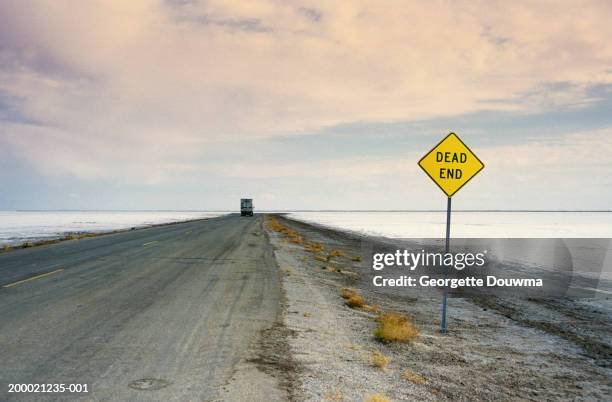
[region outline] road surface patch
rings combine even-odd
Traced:
[[[41,274],[28,278],[15,282],[5,285],[3,285],[4,288],[8,288],[27,282],[44,277],[60,272],[64,270],[65,269],[62,268],[49,272]]]

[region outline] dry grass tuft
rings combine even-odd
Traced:
[[[84,238],[96,237],[98,235],[95,233],[85,233],[78,236],[79,239]]]
[[[282,234],[291,242],[297,244],[303,244],[305,239],[294,230],[287,227],[281,224],[276,218],[272,217],[268,217],[266,223],[269,228],[274,231]]]
[[[345,299],[347,299],[351,297],[353,295],[357,294],[356,290],[351,288],[342,288],[341,291],[341,297]]]
[[[346,298],[346,303],[349,307],[354,308],[360,308],[366,305],[365,301],[362,296],[359,295],[359,294],[355,294],[347,299]]]
[[[366,305],[365,301],[362,296],[359,295],[355,289],[343,288],[341,291],[341,297],[345,299],[347,305],[352,308],[358,308],[362,307]]]
[[[309,242],[304,246],[304,250],[309,252],[318,253],[323,252],[324,250],[324,248],[322,244],[315,242]]]
[[[382,370],[385,370],[390,361],[390,359],[381,352],[379,351],[374,351],[371,356],[370,358],[371,362],[372,365]]]
[[[21,245],[22,248],[29,248],[34,246],[32,242],[26,242]]]
[[[327,258],[324,257],[319,255],[314,256],[315,260],[323,262],[327,262]]]
[[[309,318],[313,316],[312,315],[310,312],[304,312],[303,315],[305,318]]]
[[[385,342],[409,342],[417,338],[419,334],[418,330],[408,317],[402,314],[394,312],[382,313],[377,319],[378,325],[374,333],[375,337],[379,340]]]
[[[376,393],[378,394],[374,394],[367,396],[364,402],[391,402],[391,400],[383,393]]]
[[[292,243],[296,244],[303,245],[305,251],[315,253],[320,253],[324,251],[323,245],[319,243],[311,241],[308,241],[296,231],[292,229],[287,227],[281,223],[274,217],[267,216],[266,224],[269,229],[284,235],[285,239]]]
[[[9,245],[5,245],[2,247],[2,251],[5,252],[7,252],[12,250],[12,247]]]
[[[340,295],[346,301],[346,305],[352,308],[361,308],[367,311],[375,311],[372,309],[379,309],[376,307],[368,306],[365,301],[365,300],[355,289],[347,288],[343,288],[340,291]],[[340,271],[336,271],[342,273],[346,271]]]
[[[334,249],[330,251],[327,258],[328,258],[328,260],[334,257],[341,257],[345,255],[343,252],[337,249]]]
[[[405,380],[407,380],[420,385],[427,383],[427,379],[423,376],[409,369],[405,369],[401,374],[401,378]]]
[[[361,256],[355,256],[351,258],[351,260],[357,262],[361,262],[362,260]]]

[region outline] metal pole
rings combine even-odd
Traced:
[[[445,285],[443,294],[442,311],[441,323],[440,332],[444,335],[447,331],[447,307],[448,291],[448,287]],[[447,205],[447,214],[446,233],[445,252],[448,253],[450,249],[450,234],[451,212],[451,202],[452,198],[448,196]],[[445,266],[444,270],[444,274],[445,280],[448,276],[448,267]]]

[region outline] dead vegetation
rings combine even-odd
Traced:
[[[378,314],[379,310],[378,306],[373,306],[366,304],[365,300],[355,289],[349,288],[342,288],[340,294],[341,292],[341,296],[345,301],[346,305],[352,308],[359,308],[365,311],[374,313]],[[342,271],[343,273],[348,271]]]
[[[341,296],[345,301],[348,306],[352,308],[360,308],[366,305],[365,301],[361,295],[359,295],[355,289],[343,288],[341,291]]]
[[[355,289],[349,288],[342,288],[340,293],[342,298],[344,299],[348,299],[351,296],[357,293]]]
[[[317,242],[312,241],[308,241],[305,237],[301,235],[296,231],[284,225],[277,219],[275,217],[267,216],[266,219],[266,224],[269,229],[281,234],[288,240],[292,243],[302,245],[305,251],[315,253],[320,253],[324,251],[323,245]]]
[[[315,242],[307,242],[304,248],[305,251],[315,253],[320,253],[324,251],[324,248],[322,244]]]
[[[400,375],[402,379],[409,381],[415,384],[420,385],[427,383],[427,379],[423,376],[409,369],[405,369]]]
[[[361,262],[363,257],[359,256],[355,256],[349,257],[346,253],[342,251],[337,249],[332,249],[328,254],[327,259],[328,261],[332,259],[333,258],[344,258],[351,261],[356,262]]]
[[[365,402],[391,402],[391,400],[383,393],[378,393],[367,396],[364,401]]]
[[[274,231],[282,234],[291,242],[295,244],[304,244],[304,238],[300,235],[296,231],[281,224],[276,218],[272,217],[267,217],[266,223],[269,228]]]
[[[415,325],[410,320],[407,316],[396,312],[389,312],[379,315],[377,318],[378,325],[374,333],[375,338],[383,342],[409,342],[414,340],[419,336],[419,332]]]
[[[335,249],[334,249],[330,251],[327,257],[328,260],[335,257],[344,257],[345,255],[342,251]]]
[[[384,371],[391,360],[381,352],[379,351],[375,351],[371,353],[370,359],[371,363],[373,366],[378,368]]]
[[[350,258],[342,251],[338,249],[333,249],[326,253],[325,247],[320,243],[309,240],[304,236],[300,235],[297,231],[286,226],[279,221],[276,217],[270,216],[266,216],[265,224],[271,230],[283,235],[286,240],[292,243],[302,245],[304,251],[314,254],[314,259],[319,262],[326,263],[326,265],[321,266],[321,269],[354,278],[358,278],[360,274],[331,265],[332,264],[338,264],[337,260],[332,261],[332,259],[344,258],[356,261],[361,261],[361,257],[356,257]],[[346,303],[353,307],[369,307],[358,297]],[[305,263],[306,258],[302,259]]]
[[[94,237],[96,237],[100,234],[92,233],[85,233],[78,235],[78,237],[76,238],[80,239]]]
[[[358,294],[355,294],[346,299],[346,303],[349,307],[354,308],[361,308],[365,306],[366,305],[365,301],[362,296]]]

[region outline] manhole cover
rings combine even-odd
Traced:
[[[144,378],[146,379],[141,379],[131,382],[128,386],[133,389],[140,390],[158,390],[168,386],[170,383],[169,381],[162,379],[148,378]]]

